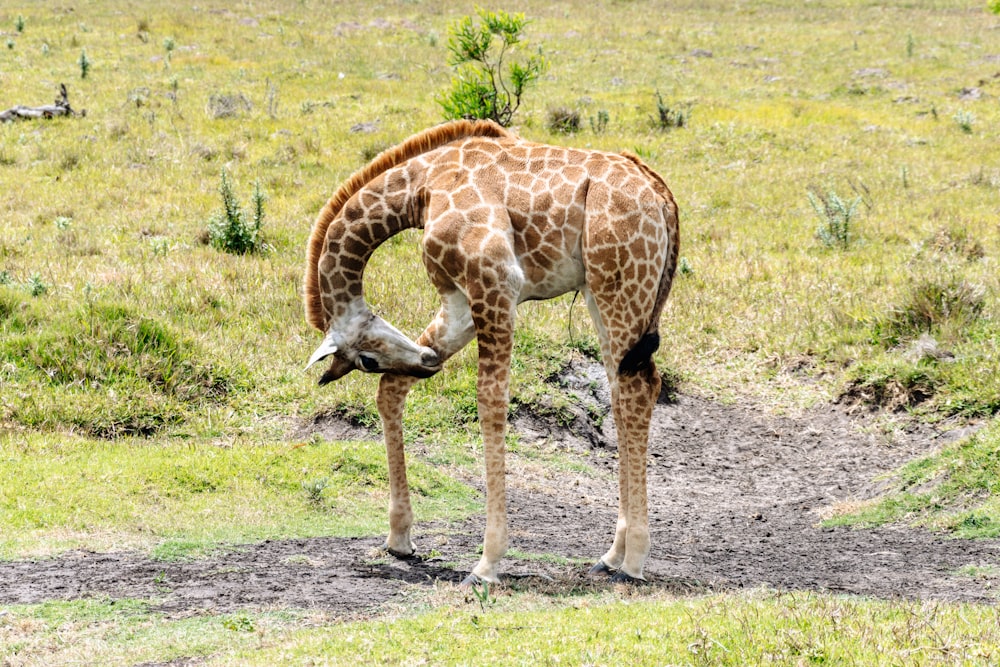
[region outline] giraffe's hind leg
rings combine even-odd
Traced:
[[[611,407],[618,434],[619,474],[619,509],[614,538],[611,546],[590,570],[591,575],[613,575],[620,580],[642,579],[643,564],[649,551],[648,508],[646,474],[648,434],[653,409],[660,385],[660,377],[651,358],[640,369],[622,372],[614,362],[627,354],[615,342],[639,336],[637,331],[624,331],[610,318],[603,315],[597,301],[588,289],[584,295],[597,329],[611,389]],[[604,324],[607,319],[613,322],[610,331]]]
[[[619,471],[621,492],[619,527],[610,553],[616,558],[621,557],[614,579],[618,581],[642,580],[644,565],[650,549],[650,540],[648,516],[647,475],[647,455],[649,427],[653,409],[660,385],[660,377],[651,359],[649,364],[639,370],[619,374],[617,379],[618,389],[618,420],[617,424],[621,462]],[[623,517],[625,523],[623,532],[621,524]]]
[[[660,377],[652,360],[641,369],[625,373],[609,372],[612,388],[612,408],[618,435],[619,471],[619,508],[614,539],[610,548],[589,571],[593,575],[611,574],[615,581],[643,580],[643,568],[650,549],[648,516],[647,477],[648,436],[652,413],[660,386]]]
[[[606,186],[596,183],[589,189],[587,204],[588,215],[583,257],[587,273],[585,295],[590,313],[601,341],[602,355],[612,391],[612,410],[618,434],[619,468],[619,510],[613,544],[591,571],[597,573],[614,573],[616,580],[642,580],[644,564],[650,549],[647,488],[647,455],[649,428],[660,381],[652,356],[658,344],[657,324],[662,306],[662,293],[671,243],[659,201],[649,198],[616,208]]]

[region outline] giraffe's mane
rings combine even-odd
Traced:
[[[328,325],[322,305],[318,266],[325,247],[326,234],[329,226],[350,198],[376,177],[412,158],[457,140],[472,137],[510,137],[515,135],[492,121],[457,120],[430,128],[410,137],[398,145],[384,151],[364,167],[358,170],[345,181],[328,201],[317,218],[307,245],[307,264],[304,285],[304,297],[307,321],[324,333]]]

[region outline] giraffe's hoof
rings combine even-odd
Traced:
[[[634,577],[626,573],[622,570],[618,570],[611,578],[610,581],[615,584],[624,584],[640,586],[650,583],[645,579],[641,577]]]
[[[588,570],[588,575],[593,577],[606,576],[610,576],[614,574],[615,570],[606,564],[603,560],[600,560]]]
[[[384,550],[394,557],[401,560],[414,560],[418,558],[415,549],[411,548],[410,552],[405,552],[394,549],[389,546],[387,541],[383,546]]]
[[[465,589],[471,589],[485,582],[482,579],[473,573],[468,574],[460,584],[460,588]]]

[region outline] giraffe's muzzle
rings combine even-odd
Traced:
[[[394,327],[376,316],[372,315],[365,320],[365,326],[351,338],[331,332],[313,354],[306,369],[318,362],[331,357],[331,364],[318,381],[321,386],[339,379],[353,370],[371,373],[385,373],[427,378],[439,372],[443,364],[439,354],[431,348],[414,343]]]

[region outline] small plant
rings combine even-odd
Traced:
[[[34,274],[29,279],[25,285],[29,293],[34,297],[38,297],[43,295],[48,291],[48,287],[44,282],[39,274]]]
[[[548,117],[547,126],[549,130],[554,133],[574,134],[580,130],[580,116],[578,112],[564,107],[549,110]]]
[[[170,242],[165,238],[155,238],[150,241],[150,248],[154,256],[166,256],[170,250]]]
[[[1000,0],[990,0],[987,5],[989,11],[994,14],[1000,14]]]
[[[314,504],[318,505],[322,505],[322,493],[329,484],[329,479],[325,477],[302,483],[302,488],[306,493],[309,501]]]
[[[169,67],[171,62],[172,52],[175,50],[176,46],[175,40],[171,37],[166,37],[164,40],[163,45],[166,52],[165,62],[165,66]]]
[[[238,632],[255,632],[255,627],[253,621],[247,615],[240,615],[232,618],[224,619],[222,622],[223,627],[229,631]]]
[[[23,33],[25,25],[25,21],[23,15],[18,15],[15,21],[15,28],[18,34]]]
[[[4,271],[0,271],[0,286],[8,285],[12,284],[13,280],[12,276],[10,274],[7,270],[2,270]]]
[[[907,57],[912,57],[914,53],[915,41],[912,33],[908,33],[907,38],[906,47],[906,51]]]
[[[690,111],[688,110],[672,108],[665,103],[659,91],[655,93],[657,100],[657,117],[654,121],[658,128],[662,130],[667,130],[673,128],[683,128],[689,123]]]
[[[12,50],[15,48],[15,44],[16,44],[13,38],[8,38],[6,41],[6,45],[8,49]]]
[[[842,198],[835,192],[831,190],[824,194],[818,188],[812,187],[807,194],[810,203],[822,222],[817,231],[817,236],[826,247],[848,248],[853,238],[852,226],[854,217],[863,198],[859,196],[849,201]]]
[[[448,50],[451,54],[448,63],[457,69],[449,92],[438,96],[437,100],[447,119],[491,119],[506,127],[511,125],[513,116],[521,104],[522,95],[528,87],[538,80],[547,65],[540,52],[519,61],[509,59],[522,42],[524,29],[528,22],[523,13],[492,12],[479,8],[477,12],[480,21],[476,24],[471,16],[466,16],[449,26]]]
[[[635,145],[633,148],[633,152],[642,159],[647,162],[655,161],[658,154],[656,151],[640,145]]]
[[[975,120],[975,115],[965,110],[960,110],[955,114],[954,119],[964,133],[969,134],[973,133],[973,124]]]
[[[602,109],[597,112],[596,119],[592,115],[589,120],[591,131],[596,134],[601,134],[606,131],[609,121],[609,115],[608,111]]]
[[[86,50],[83,50],[78,60],[81,72],[81,79],[86,79],[90,69],[91,63],[88,57],[87,58]]]
[[[362,147],[359,153],[362,160],[367,163],[373,160],[384,151],[392,147],[391,142],[380,141]]]
[[[266,79],[266,103],[268,116],[273,119],[277,118],[278,106],[278,86],[269,79]]]
[[[694,273],[694,270],[689,261],[686,257],[681,257],[679,261],[678,270],[681,275],[690,275]]]
[[[57,216],[54,221],[55,226],[58,230],[63,231],[67,230],[71,226],[72,220],[70,217],[64,216]]]
[[[224,169],[221,175],[220,192],[223,204],[223,210],[212,217],[208,223],[208,240],[211,246],[219,250],[235,254],[245,254],[263,252],[266,248],[261,234],[264,218],[264,202],[266,198],[259,186],[259,182],[254,184],[253,199],[253,208],[249,213],[243,210],[233,192],[232,186]]]
[[[474,597],[479,604],[481,611],[485,612],[486,607],[495,604],[496,600],[496,596],[490,597],[490,587],[489,582],[476,579],[472,584],[470,589]]]

